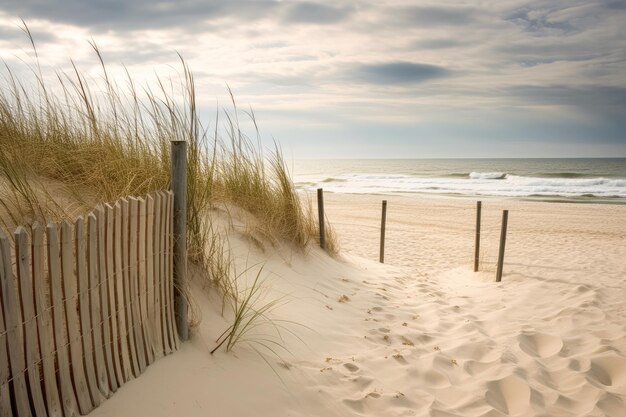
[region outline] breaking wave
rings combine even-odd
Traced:
[[[572,175],[536,177],[515,175],[502,172],[472,172],[463,176],[457,174],[443,178],[439,177],[423,177],[394,174],[375,174],[357,173],[340,175],[332,178],[322,177],[296,178],[296,185],[302,188],[314,188],[322,185],[326,191],[345,193],[418,193],[451,194],[520,197],[567,197],[626,198],[626,179],[597,177],[590,178]]]

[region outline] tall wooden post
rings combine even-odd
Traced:
[[[176,322],[180,339],[184,341],[188,340],[187,301],[182,291],[186,286],[187,238],[187,227],[186,223],[187,213],[187,145],[186,141],[171,141],[171,188],[174,194],[173,233],[174,252],[173,261],[174,293],[174,301]]]
[[[320,245],[323,250],[326,246],[325,241],[324,206],[323,195],[323,188],[318,188],[317,191],[318,210],[319,220]]]
[[[504,210],[502,217],[502,223],[500,241],[497,269],[496,278],[496,282],[501,282],[505,249],[507,228],[508,218],[508,210]]]
[[[379,259],[380,263],[384,263],[384,255],[385,241],[386,223],[387,201],[388,200],[383,200],[382,203],[382,210],[381,225],[380,248],[380,254]]]
[[[474,272],[477,272],[479,267],[480,245],[480,240],[481,218],[481,201],[477,201],[476,224],[475,246],[474,263]]]

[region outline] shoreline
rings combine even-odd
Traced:
[[[435,199],[439,198],[446,199],[470,200],[474,201],[481,200],[504,200],[547,203],[556,203],[561,204],[565,203],[580,204],[619,205],[626,205],[626,198],[622,197],[592,197],[582,196],[578,197],[550,196],[513,196],[483,195],[452,193],[406,192],[373,192],[369,193],[353,192],[347,192],[327,190],[321,187],[325,194],[376,196],[391,197],[424,198],[430,198]],[[313,195],[316,189],[312,188],[297,187],[297,191],[309,195]]]

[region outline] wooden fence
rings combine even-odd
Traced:
[[[155,192],[145,198],[129,198],[97,208],[85,218],[80,217],[73,223],[34,224],[31,228],[17,227],[12,240],[0,228],[0,417],[15,416],[75,416],[89,413],[127,381],[137,377],[155,360],[176,350],[179,343],[174,316],[173,257],[173,194],[169,192]]]

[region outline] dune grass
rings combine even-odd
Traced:
[[[239,117],[245,117],[257,128],[253,112],[240,112],[233,98],[231,108],[220,111],[211,130],[199,123],[193,74],[181,57],[182,74],[179,80],[157,78],[150,86],[140,87],[127,71],[124,81],[111,78],[97,45],[91,44],[101,64],[100,78],[88,77],[73,64],[72,73],[58,73],[52,83],[43,74],[38,63],[37,50],[25,25],[35,56],[35,64],[25,66],[31,75],[21,80],[14,69],[7,66],[2,74],[0,94],[0,217],[5,227],[72,218],[100,203],[110,202],[129,195],[144,195],[153,191],[169,188],[170,164],[170,140],[185,140],[188,144],[188,239],[189,261],[196,263],[206,270],[221,291],[232,294],[232,279],[226,245],[211,225],[210,208],[217,202],[236,205],[255,216],[264,236],[275,241],[285,241],[302,250],[315,241],[317,225],[309,205],[302,201],[294,186],[278,146],[268,151],[264,150],[259,139],[256,144],[241,131]],[[335,241],[330,234],[327,241]]]

